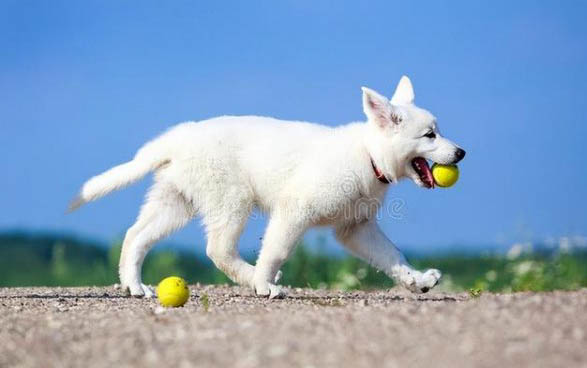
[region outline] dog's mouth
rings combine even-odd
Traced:
[[[417,174],[424,187],[429,188],[434,188],[435,182],[433,177],[432,172],[426,159],[422,157],[415,157],[411,162],[412,167]]]

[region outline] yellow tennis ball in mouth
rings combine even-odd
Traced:
[[[450,187],[456,183],[459,177],[459,168],[455,165],[443,165],[435,163],[432,167],[432,174],[436,184],[440,187]]]
[[[165,307],[179,307],[184,305],[187,301],[189,297],[189,289],[185,280],[180,277],[172,276],[164,279],[159,283],[156,290],[158,299],[161,305]]]

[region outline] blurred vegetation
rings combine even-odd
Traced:
[[[117,267],[121,244],[108,247],[70,237],[15,233],[0,235],[0,286],[61,286],[110,285],[118,282]],[[529,291],[569,290],[587,287],[587,252],[552,252],[522,254],[512,260],[502,255],[471,256],[449,255],[411,260],[413,265],[421,269],[433,267],[443,271],[443,278],[439,288],[448,291],[469,291],[479,295],[484,291],[502,292]],[[383,273],[377,271],[355,257],[339,257],[311,251],[301,245],[282,269],[283,273],[282,284],[296,287],[329,288],[345,290],[383,288],[393,287],[393,282]],[[182,251],[161,250],[152,252],[148,255],[143,268],[143,280],[149,284],[156,284],[164,277],[174,275],[183,277],[190,283],[214,284],[230,282],[226,276],[216,269],[210,261],[193,253]]]

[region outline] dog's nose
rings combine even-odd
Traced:
[[[460,161],[465,157],[466,151],[460,148],[458,148],[455,153],[455,156],[456,158],[454,163],[458,163]]]

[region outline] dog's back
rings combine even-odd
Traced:
[[[299,166],[309,161],[317,161],[317,155],[328,150],[328,142],[335,129],[324,126],[302,122],[290,122],[266,117],[248,116],[225,116],[204,121],[181,123],[147,145],[155,146],[159,155],[170,158],[169,164],[158,170],[157,179],[173,182],[181,192],[195,202],[199,202],[204,193],[224,191],[227,187],[245,188],[256,196],[256,200],[261,207],[268,207],[273,198],[288,179],[293,179]]]

